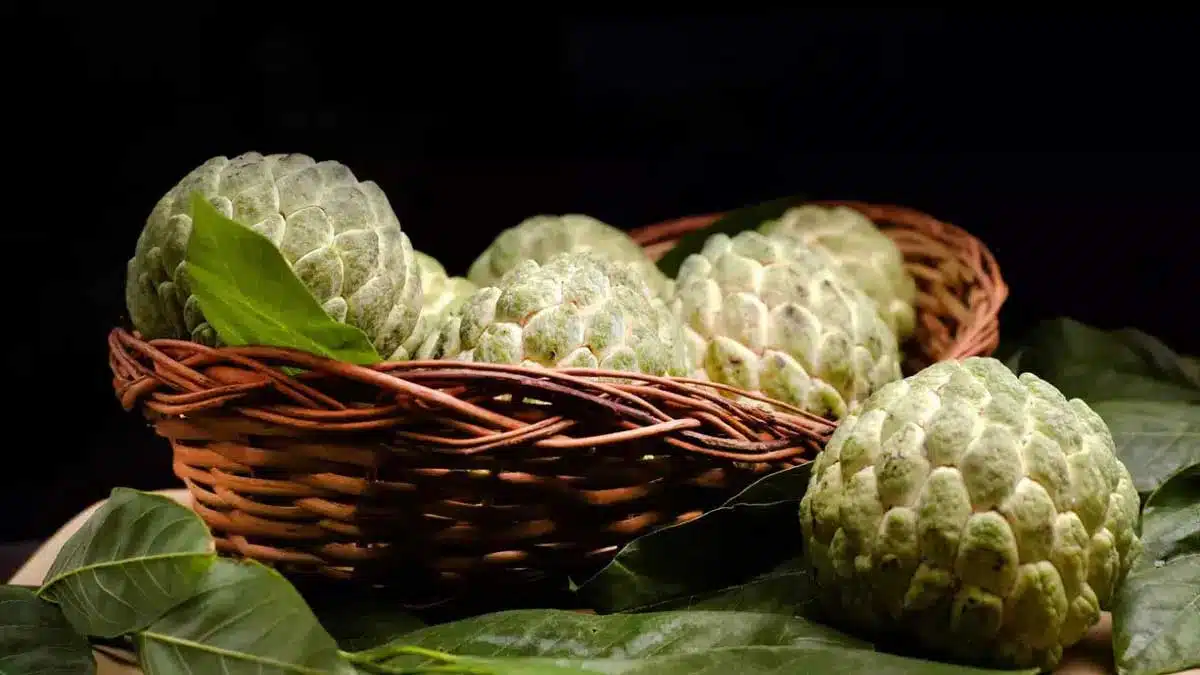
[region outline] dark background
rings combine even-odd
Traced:
[[[1038,320],[1064,314],[1104,327],[1135,325],[1190,353],[1200,352],[1196,332],[1196,119],[1197,18],[934,10],[804,10],[696,14],[644,13],[522,17],[457,8],[454,17],[371,9],[366,5],[269,5],[275,16],[250,17],[243,5],[212,3],[175,10],[3,10],[7,36],[0,43],[10,175],[4,182],[6,427],[0,477],[0,541],[41,539],[117,484],[152,490],[174,486],[167,447],[114,400],[106,361],[105,334],[122,319],[124,265],[151,207],[181,176],[210,157],[247,151],[298,152],[341,161],[384,187],[415,245],[460,272],[499,230],[537,212],[585,212],[626,228],[796,193],[906,204],[968,228],[992,247],[1013,290],[1001,323],[1009,340]]]

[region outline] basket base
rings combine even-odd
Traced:
[[[286,453],[227,442],[197,444],[173,438],[174,471],[188,489],[193,508],[208,525],[222,555],[253,559],[274,567],[295,581],[316,586],[363,586],[395,593],[397,605],[430,606],[460,597],[471,603],[514,592],[505,602],[530,593],[553,595],[595,574],[630,541],[657,528],[692,520],[771,469],[766,466],[704,471],[705,480],[659,487],[649,485],[588,492],[597,503],[556,502],[544,481],[537,484],[544,501],[532,502],[509,493],[502,473],[483,469],[438,470],[439,482],[453,483],[455,478],[465,479],[462,491],[439,486],[440,498],[423,495],[421,486],[408,484],[400,475],[415,470],[389,450],[379,451],[370,468],[361,467],[357,474],[346,467],[297,466],[305,455],[303,446],[291,446]],[[272,452],[294,466],[288,469],[249,465],[238,461],[255,452]]]

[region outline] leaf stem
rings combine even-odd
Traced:
[[[341,652],[342,656],[357,667],[365,671],[382,675],[421,675],[439,673],[454,673],[464,675],[493,675],[491,670],[475,665],[459,663],[457,657],[451,654],[415,646],[401,645],[383,645],[383,646],[359,652]],[[380,662],[384,660],[403,655],[419,656],[436,662],[436,664],[409,666],[392,666]]]
[[[493,671],[463,664],[455,664],[422,666],[396,667],[383,664],[354,664],[361,670],[365,672],[380,675],[420,675],[443,674],[470,675],[494,675]]]

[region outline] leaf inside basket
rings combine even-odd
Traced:
[[[193,224],[186,255],[187,275],[204,316],[226,346],[254,345],[289,348],[360,365],[369,365],[382,360],[366,334],[356,327],[338,322],[329,316],[292,270],[276,247],[264,236],[225,217],[197,192],[192,195]]]
[[[721,233],[733,236],[740,232],[758,227],[764,222],[779,217],[789,209],[804,203],[808,198],[802,195],[793,195],[742,208],[728,212],[706,227],[683,236],[657,263],[659,269],[669,277],[674,278],[683,262],[689,255],[700,252],[706,240],[713,234]]]

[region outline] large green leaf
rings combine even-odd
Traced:
[[[817,644],[846,647],[871,648],[867,644],[815,623],[781,614],[745,612],[686,611],[597,616],[562,610],[519,610],[490,614],[423,629],[402,636],[393,643],[354,655],[356,661],[381,661],[392,667],[420,665],[422,658],[405,654],[380,660],[400,647],[413,647],[453,653],[457,657],[527,656],[574,659],[642,659],[671,654],[684,654],[730,647]]]
[[[337,321],[330,317],[290,267],[276,247],[264,236],[225,217],[197,193],[192,196],[193,223],[186,254],[187,276],[204,316],[224,343],[231,346],[256,345],[290,348],[334,359],[360,364],[373,364],[382,360],[368,337],[358,328]]]
[[[1200,666],[1200,465],[1193,465],[1175,474],[1150,496],[1143,511],[1142,537],[1145,548],[1144,554],[1118,591],[1113,618],[1114,626],[1114,651],[1119,672],[1123,675],[1160,675]]]
[[[466,672],[493,675],[578,675],[593,674],[616,675],[795,675],[799,673],[897,675],[981,675],[1001,673],[1035,674],[1037,669],[1000,671],[966,667],[903,657],[875,651],[837,646],[818,642],[784,646],[736,646],[638,659],[632,658],[582,659],[536,657],[454,657],[444,661],[473,670],[447,670],[439,672]],[[411,670],[391,672],[418,673]]]
[[[93,675],[96,671],[96,662],[87,638],[75,630],[58,607],[38,597],[28,588],[0,585],[0,675]]]
[[[1153,337],[1132,329],[1105,331],[1068,318],[1060,318],[1041,323],[1014,347],[1008,347],[1007,365],[1016,372],[1031,372],[1054,384],[1069,398],[1077,397],[1089,402],[1109,400],[1138,400],[1200,402],[1200,386],[1184,359]]]
[[[124,488],[115,488],[108,499],[63,546],[47,573],[38,595],[60,605],[67,619],[83,634],[100,637],[115,637],[138,630],[191,596],[215,557],[213,540],[206,526],[194,512],[168,497]]]
[[[1132,474],[1135,486],[1143,499],[1156,489],[1169,477],[1184,467],[1200,462],[1200,405],[1186,403],[1127,400],[1097,402],[1091,406],[1105,420],[1111,431],[1120,457]]]
[[[238,561],[222,558],[210,567],[195,594],[136,635],[140,663],[147,675],[174,675],[178,673],[221,673],[225,675],[239,675],[243,673],[291,673],[307,675],[352,674],[355,669],[342,657],[334,640],[318,622],[315,616],[293,586],[274,570],[253,561]]]
[[[719,507],[689,522],[660,529],[637,539],[625,546],[611,562],[579,586],[577,592],[586,604],[601,613],[632,611],[669,600],[713,591],[746,581],[798,555],[802,547],[797,504],[807,487],[811,466],[806,464],[774,473],[761,479]]]
[[[741,208],[724,214],[704,229],[692,232],[682,237],[657,263],[659,269],[669,277],[674,278],[683,262],[690,254],[700,253],[707,238],[714,234],[721,233],[733,236],[745,230],[754,229],[766,221],[780,217],[790,208],[803,204],[807,200],[803,196],[795,195]]]

